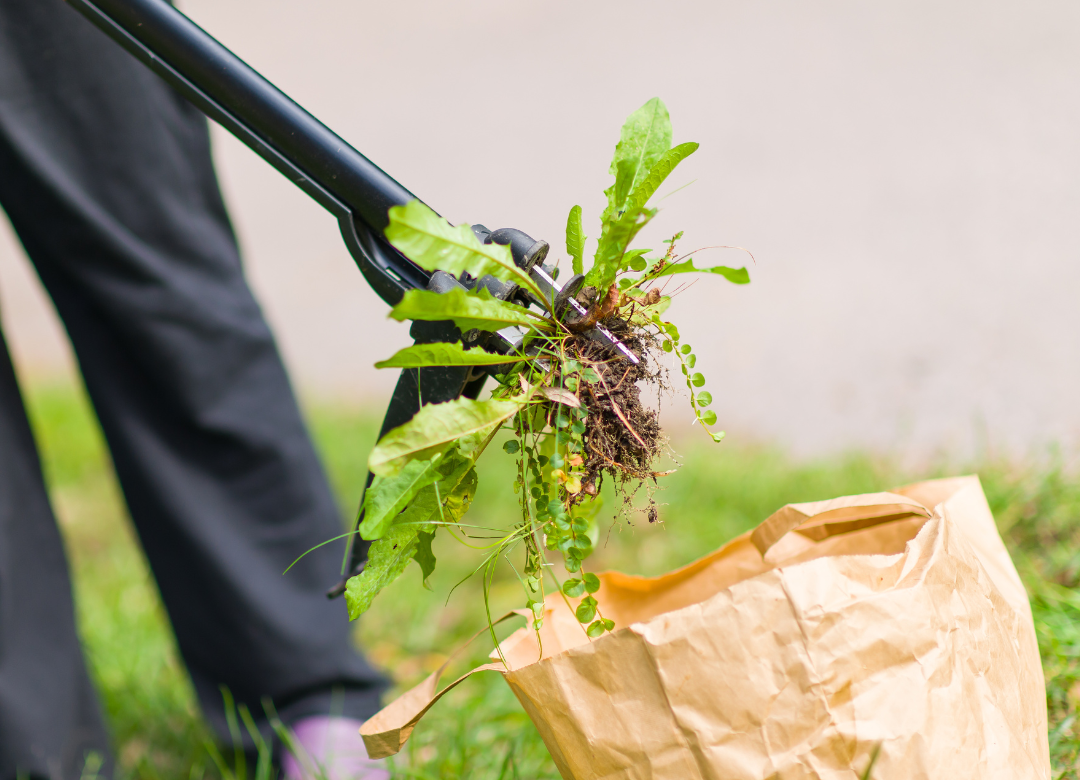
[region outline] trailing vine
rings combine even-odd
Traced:
[[[390,314],[397,320],[452,321],[464,335],[460,343],[414,344],[376,366],[391,368],[470,366],[489,371],[497,381],[488,400],[463,399],[425,406],[408,423],[385,434],[368,459],[374,480],[365,495],[359,534],[372,542],[365,571],[349,580],[346,595],[352,619],[367,609],[378,592],[415,560],[426,583],[436,564],[431,542],[440,529],[483,554],[476,571],[483,574],[486,591],[498,563],[507,563],[519,577],[534,630],[542,626],[545,599],[552,592],[575,602],[574,613],[588,636],[596,638],[615,628],[596,597],[601,581],[586,565],[598,542],[601,485],[608,479],[623,493],[625,515],[638,489],[662,476],[653,466],[665,443],[656,412],[641,403],[642,386],[664,384],[667,355],[684,375],[696,421],[716,443],[725,435],[712,429],[718,420],[694,353],[665,315],[672,301],[664,289],[671,275],[710,272],[740,285],[750,281],[745,268],[695,267],[692,256],[676,257],[677,234],[660,255],[630,244],[658,211],[648,203],[669,173],[698,148],[694,142],[672,146],[670,118],[662,102],[654,98],[632,114],[625,124],[610,168],[613,177],[591,266],[586,270],[581,206],[574,206],[568,214],[565,245],[571,273],[584,275],[569,304],[559,309],[529,272],[515,264],[508,247],[482,243],[468,226],[451,226],[419,201],[391,209],[387,239],[410,259],[428,271],[443,271],[465,282],[490,277],[514,286],[515,293],[498,298],[481,285],[446,292],[410,291]],[[514,486],[521,515],[506,528],[479,528],[465,521],[477,484],[476,462],[501,430],[511,435],[501,449],[516,462]],[[498,354],[471,346],[481,334],[509,329],[521,335],[516,348]],[[644,511],[655,521],[657,508],[648,494]],[[545,274],[558,275],[556,266],[544,266]]]

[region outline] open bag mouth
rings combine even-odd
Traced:
[[[757,527],[696,562],[655,578],[604,572],[596,598],[617,629],[594,640],[585,636],[570,604],[557,597],[546,606],[539,648],[534,630],[522,628],[506,638],[483,669],[501,672],[539,732],[566,780],[675,780],[860,777],[875,755],[873,778],[1027,778],[1045,780],[1050,770],[1044,681],[1028,598],[999,534],[977,476],[918,483],[891,491],[784,507]],[[440,697],[435,674],[370,720],[361,731],[369,748],[387,756],[399,750],[422,715]]]
[[[601,589],[594,594],[604,615],[615,622],[617,631],[706,602],[733,586],[780,567],[789,567],[827,557],[858,555],[900,556],[934,514],[933,510],[970,485],[979,485],[976,477],[962,477],[915,484],[890,491],[784,506],[754,529],[735,538],[717,550],[679,569],[652,578],[610,571],[599,574]],[[550,658],[573,648],[605,639],[590,639],[573,613],[573,604],[557,597],[548,599],[539,636],[531,628],[522,628],[507,637],[489,657],[494,661],[505,659],[509,672],[542,660]]]

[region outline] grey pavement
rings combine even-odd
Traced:
[[[1080,442],[1080,143],[1080,6],[1069,2],[786,2],[494,1],[181,0],[182,9],[451,220],[519,227],[561,248],[566,212],[577,202],[585,208],[586,233],[595,236],[609,158],[623,117],[651,96],[662,96],[671,110],[677,140],[703,143],[664,190],[695,182],[662,202],[664,210],[644,237],[646,247],[682,228],[685,249],[720,244],[748,246],[756,258],[748,288],[705,277],[679,295],[674,312],[708,379],[722,423],[733,436],[776,441],[804,455],[861,446],[913,456],[990,446],[1020,454],[1056,441],[1071,448]],[[308,393],[381,406],[395,378],[370,366],[407,342],[406,328],[385,320],[385,308],[356,272],[329,216],[236,141],[218,131],[217,152],[226,193],[246,252],[249,274],[278,333],[298,384]],[[0,236],[0,313],[23,373],[41,375],[70,369],[66,346],[9,235]],[[740,252],[713,250],[700,259],[743,264]]]

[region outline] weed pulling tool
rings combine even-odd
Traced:
[[[409,191],[165,0],[66,0],[73,7],[335,216],[346,246],[369,284],[390,307],[398,304],[409,289],[446,293],[452,290],[485,288],[496,299],[537,307],[558,317],[585,319],[589,312],[575,297],[585,281],[579,273],[560,285],[555,268],[543,264],[550,246],[514,228],[490,230],[479,224],[471,227],[481,242],[508,245],[516,265],[527,272],[544,299],[518,285],[488,276],[477,279],[427,271],[410,261],[385,238],[390,209],[418,199]],[[462,396],[476,399],[489,373],[498,373],[499,367],[446,366],[403,370],[391,398],[379,437],[410,420],[424,404],[446,402]],[[499,355],[520,351],[527,332],[516,326],[492,333],[472,331],[463,334],[451,321],[414,321],[409,334],[419,344],[462,341],[464,347],[479,347]],[[368,543],[355,538],[346,577],[327,593],[332,598],[344,592],[346,579],[363,571]],[[591,334],[634,364],[640,359],[603,326],[593,324]]]

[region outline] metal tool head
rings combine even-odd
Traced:
[[[584,283],[584,276],[575,275],[562,284],[556,280],[557,270],[543,264],[549,251],[549,243],[534,239],[522,231],[510,227],[492,231],[481,224],[471,226],[473,231],[484,243],[508,245],[515,263],[528,272],[544,297],[543,301],[527,294],[511,283],[502,283],[488,277],[471,284],[467,282],[465,286],[485,287],[497,298],[508,300],[515,297],[524,298],[523,303],[534,304],[559,317],[571,311],[584,318],[589,312],[575,297]],[[510,327],[495,333],[490,345],[491,349],[502,354],[518,351],[527,333],[521,327]],[[594,329],[598,338],[636,365],[640,359],[606,328],[598,324]]]

